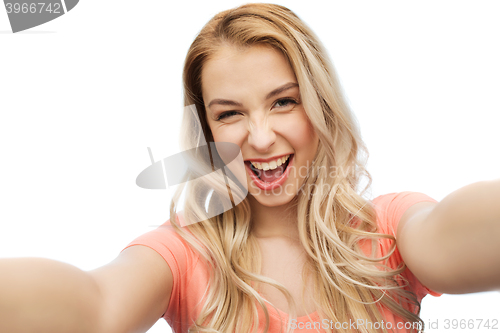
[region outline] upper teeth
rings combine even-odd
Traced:
[[[286,155],[273,161],[267,162],[251,162],[251,163],[256,169],[265,170],[273,170],[285,163],[288,159],[290,155]]]

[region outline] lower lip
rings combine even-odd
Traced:
[[[248,173],[253,181],[257,186],[259,188],[265,191],[270,191],[276,188],[281,186],[287,179],[290,172],[291,167],[293,164],[294,159],[294,155],[291,155],[289,160],[288,165],[285,171],[279,178],[272,182],[271,183],[265,182],[258,178],[255,174],[251,169],[249,165],[245,164]]]

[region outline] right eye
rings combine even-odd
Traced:
[[[231,117],[240,113],[236,111],[227,111],[222,113],[217,117],[217,121],[223,120],[223,119]]]

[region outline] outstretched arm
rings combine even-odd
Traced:
[[[418,203],[409,208],[402,217],[397,230],[397,246],[405,262],[414,275],[427,287],[436,291],[453,294],[487,291],[500,289],[500,180],[494,180],[475,183],[464,187],[450,194],[439,203]]]
[[[122,251],[116,259],[107,265],[88,272],[61,262],[40,258],[22,258],[0,259],[0,332],[19,333],[37,332],[64,333],[70,332],[79,333],[106,333],[145,332],[165,313],[169,301],[173,280],[171,270],[163,258],[153,250],[144,246],[133,246]]]
[[[42,258],[9,258],[0,260],[0,332],[76,332],[80,333],[91,332],[100,332],[100,294],[99,287],[91,277],[83,271],[69,264]]]

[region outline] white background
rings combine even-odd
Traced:
[[[182,112],[181,73],[184,56],[195,35],[216,12],[240,5],[241,1],[127,1],[110,0],[106,1],[82,1],[69,13],[53,21],[21,33],[11,34],[6,12],[0,8],[0,257],[39,256],[70,263],[82,269],[92,269],[111,261],[131,240],[169,218],[166,191],[140,189],[134,179],[150,162],[146,147],[151,146],[156,160],[177,152],[178,129]],[[326,5],[320,1],[280,1],[293,10],[312,27],[329,51],[351,105],[359,121],[364,139],[370,151],[369,170],[373,177],[373,195],[406,190],[423,192],[439,200],[455,189],[473,182],[498,178],[500,171],[499,143],[500,83],[500,4],[496,1],[331,1]],[[439,329],[430,332],[445,332],[444,319],[500,319],[500,293],[475,294],[424,298],[422,315],[425,321],[438,321]],[[167,324],[161,319],[149,332],[169,332]]]

